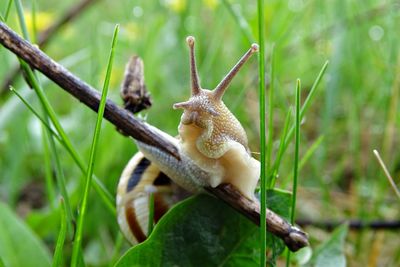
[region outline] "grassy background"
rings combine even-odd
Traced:
[[[323,140],[300,171],[297,218],[327,219],[360,218],[368,220],[399,218],[399,203],[373,156],[372,149],[378,149],[398,183],[400,170],[399,134],[400,120],[398,103],[400,78],[399,29],[400,5],[399,1],[358,0],[306,1],[300,0],[278,1],[266,1],[266,54],[275,46],[274,155],[277,149],[287,110],[293,105],[296,79],[301,78],[303,101],[325,60],[331,62],[316,96],[303,122],[301,133],[300,159],[304,157],[308,149],[323,135]],[[255,2],[206,0],[200,1],[166,0],[156,1],[100,0],[76,20],[65,27],[52,39],[46,50],[51,57],[61,62],[82,79],[97,88],[101,88],[106,70],[110,43],[115,23],[121,24],[110,88],[109,97],[120,104],[119,89],[125,65],[130,55],[137,54],[144,59],[146,84],[152,95],[154,106],[145,114],[149,122],[175,136],[181,112],[172,110],[172,104],[186,99],[189,94],[189,78],[188,53],[185,42],[186,35],[195,35],[197,42],[197,54],[202,87],[213,88],[257,37],[257,11]],[[25,218],[30,227],[51,247],[55,243],[59,227],[58,212],[50,209],[44,187],[44,157],[40,124],[11,92],[0,97],[0,198]],[[66,131],[84,158],[88,161],[96,115],[43,77],[42,84]],[[107,265],[113,256],[115,239],[118,231],[115,220],[92,191],[89,200],[89,207],[84,235],[85,259],[94,266]],[[400,263],[400,243],[397,233],[372,231],[352,232],[345,249],[352,267],[377,262],[377,266],[392,266]],[[235,79],[225,97],[225,102],[237,116],[247,130],[253,151],[258,152],[258,131],[257,64],[253,58]],[[95,172],[111,192],[115,192],[121,170],[136,150],[132,141],[116,133],[112,125],[105,123],[100,137]],[[64,149],[58,148],[73,207],[78,205],[83,187],[83,176]],[[37,0],[37,30],[43,29],[76,1],[55,1]],[[290,146],[284,157],[277,182],[278,187],[290,189],[294,147]],[[17,62],[16,57],[0,47],[0,82]],[[21,80],[13,85],[37,106],[37,99]],[[318,243],[330,234],[315,228],[310,228],[312,242]],[[14,5],[7,24],[19,31]],[[33,25],[30,19],[31,1],[23,1],[28,24]],[[4,14],[7,1],[0,1],[0,11]],[[115,255],[122,255],[125,245]]]

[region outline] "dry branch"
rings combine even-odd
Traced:
[[[64,90],[71,94],[82,102],[96,112],[100,101],[100,94],[94,89],[69,72],[66,68],[57,63],[40,50],[21,38],[3,23],[0,22],[0,41],[5,47],[60,86]],[[179,155],[175,146],[153,131],[144,123],[137,119],[127,111],[119,107],[111,101],[107,100],[104,117],[125,133],[142,142],[154,147],[156,147],[179,159]],[[228,184],[223,184],[215,188],[208,187],[206,190],[227,203],[258,225],[260,220],[260,208],[258,204],[246,198],[232,186]],[[308,239],[307,234],[292,226],[272,211],[267,210],[267,230],[281,238],[292,251],[296,251],[301,248],[308,245]]]

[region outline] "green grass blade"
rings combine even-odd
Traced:
[[[316,150],[321,144],[324,139],[324,137],[322,134],[308,149],[304,154],[302,158],[299,163],[298,172],[300,172],[304,166],[308,161],[314,153]],[[289,180],[293,179],[293,175],[291,175],[290,179],[287,180]]]
[[[72,234],[72,224],[74,219],[65,183],[65,179],[56,147],[53,137],[50,131],[48,131],[48,134],[51,153],[53,156],[53,163],[55,167],[56,176],[58,185],[62,196],[65,200],[65,204],[67,212],[67,218],[70,223],[68,228]],[[37,94],[43,91],[34,73],[28,64],[21,60],[19,60],[22,69],[26,72],[27,76],[27,81],[33,88]],[[29,38],[26,26],[23,9],[22,5],[20,0],[15,1],[20,24],[23,34],[24,38],[28,40]],[[43,111],[45,116],[45,120],[48,124],[48,113],[46,108],[42,104]]]
[[[76,162],[83,173],[86,174],[87,169],[83,160],[79,155],[69,139],[57,117],[55,112],[51,106],[48,100],[40,86],[35,75],[29,66],[24,62],[20,60],[20,63],[27,75],[27,79],[30,85],[34,86],[35,91],[39,98],[41,103],[60,136],[68,151]],[[94,177],[93,181],[95,181],[93,185],[98,194],[109,210],[114,216],[116,213],[113,196],[109,193],[103,184],[99,181],[97,177]],[[23,17],[23,11],[22,6],[20,0],[16,0],[17,11],[19,9],[18,15],[22,17],[18,20],[22,23],[21,28],[23,29],[24,37],[26,40],[28,37],[25,23],[25,19]]]
[[[63,133],[63,137],[56,133],[50,126],[39,114],[16,90],[11,87],[10,86],[10,90],[15,93],[28,108],[42,123],[52,134],[64,147],[73,159],[80,169],[85,176],[86,174],[86,167],[84,166],[84,162],[82,158],[69,140],[65,132],[58,122],[58,126],[59,127],[55,126],[59,133]],[[95,175],[94,178],[94,187],[109,210],[114,216],[116,213],[114,205],[114,201],[112,196],[98,179]],[[43,94],[44,98],[38,97],[44,102],[48,102],[48,101]],[[47,110],[47,111],[55,114],[53,110]]]
[[[252,33],[251,27],[250,26],[246,19],[238,9],[234,8],[232,4],[227,0],[222,0],[222,2],[234,19],[239,28],[249,43],[253,43],[255,39]]]
[[[101,128],[107,96],[113,63],[116,42],[119,29],[119,25],[116,25],[113,36],[112,42],[111,49],[108,62],[106,75],[103,87],[101,99],[98,111],[97,119],[90,153],[90,157],[88,167],[85,186],[82,201],[78,218],[75,238],[73,246],[71,266],[78,266],[79,256],[81,246],[83,231],[84,222],[86,214],[87,206],[87,202],[90,190],[91,180],[93,173],[95,158],[97,151],[97,146]]]
[[[68,229],[72,235],[73,224],[74,218],[68,194],[66,187],[66,185],[64,173],[61,166],[61,163],[54,139],[51,133],[51,132],[46,129],[49,143],[50,147],[51,154],[53,157],[53,164],[55,168],[56,178],[58,186],[60,190],[60,192],[65,201],[65,205],[67,213],[67,219],[69,223],[68,225]]]
[[[21,1],[22,0],[15,0],[15,4],[18,16],[19,22],[22,32],[23,37],[28,41],[30,41],[29,33],[28,32],[28,28],[27,30],[24,14],[23,7]]]
[[[261,239],[260,266],[264,267],[266,264],[266,237],[267,233],[266,224],[266,176],[265,170],[266,156],[266,136],[265,113],[266,110],[265,105],[266,98],[265,93],[265,57],[264,14],[264,0],[257,0],[258,18],[258,23],[259,45],[260,49],[259,54],[259,92],[260,132],[260,152],[261,170],[260,174],[261,186],[261,196],[260,203],[261,207],[260,218],[260,231]]]
[[[297,193],[298,175],[299,159],[300,132],[300,97],[301,87],[300,80],[297,80],[296,88],[295,113],[295,150],[294,157],[293,178],[292,199],[292,203],[290,220],[292,225],[294,224],[295,216],[296,203]],[[290,263],[290,255],[292,254],[288,250],[286,262],[286,266],[288,267]]]
[[[35,43],[36,43],[37,35],[37,18],[36,14],[37,10],[37,5],[36,0],[31,0],[32,4],[31,2],[32,7],[31,11],[32,15],[32,42]]]
[[[276,159],[272,168],[271,186],[275,184],[276,176],[278,173],[282,157],[290,143],[292,139],[295,132],[295,124],[283,136],[282,134],[280,145]],[[314,97],[319,84],[323,77],[325,73],[329,63],[327,60],[322,67],[316,79],[313,84],[309,94],[305,100],[303,105],[300,110],[300,121],[302,120],[311,103],[311,101]],[[285,123],[289,121],[286,118]],[[282,138],[284,138],[284,142],[282,142]]]
[[[5,13],[4,17],[2,18],[4,18],[4,22],[7,22],[11,9],[13,1],[14,0],[9,0]]]
[[[271,176],[269,188],[273,188],[275,185],[276,179],[279,172],[279,169],[280,165],[284,152],[284,147],[287,134],[289,127],[290,121],[292,114],[292,109],[290,108],[287,112],[283,129],[281,136],[280,142],[276,159],[276,161],[271,171]]]
[[[27,72],[30,82],[37,84],[33,86],[38,88],[36,91],[40,100],[44,107],[49,117],[61,138],[63,142],[74,159],[78,164],[82,172],[86,173],[86,168],[84,162],[77,152],[73,147],[72,143],[61,125],[55,113],[43,91],[38,86],[37,82],[32,71],[29,66],[25,64],[24,70]],[[112,213],[115,214],[114,200],[112,196],[96,177],[94,177],[94,187],[96,191],[97,191],[101,198]]]
[[[326,61],[320,71],[310,90],[310,91],[301,108],[300,113],[300,120],[303,119],[305,113],[309,107],[310,104],[312,99],[314,98],[316,90],[318,86],[324,75],[329,63],[329,61]]]
[[[63,256],[63,250],[64,244],[66,237],[67,230],[66,211],[66,210],[63,198],[60,201],[60,229],[54,253],[52,266],[55,267],[59,266],[63,266],[62,262]]]
[[[267,181],[267,185],[271,185],[272,174],[271,167],[271,162],[273,147],[273,128],[274,108],[273,110],[274,104],[274,75],[275,77],[274,70],[274,48],[272,48],[271,52],[270,61],[271,59],[270,74],[270,78],[269,95],[268,100],[269,106],[268,117],[269,115],[268,122],[268,143],[266,153],[266,165]]]
[[[0,20],[3,22],[5,22],[5,18],[0,14]]]
[[[297,80],[296,91],[296,102],[295,129],[295,151],[294,160],[293,181],[293,190],[292,188],[293,195],[292,202],[291,219],[291,223],[294,224],[295,216],[296,199],[297,191],[298,172],[299,162],[299,156],[300,134],[300,122],[301,124],[300,115],[300,97],[301,87],[300,80]]]
[[[48,142],[48,139],[52,137],[48,136],[48,131],[43,124],[41,125],[42,135],[43,150],[44,158],[44,164],[46,188],[46,194],[50,204],[50,206],[52,210],[54,209],[55,197],[56,194],[54,190],[53,176],[52,174],[51,157],[50,150]]]
[[[314,97],[318,86],[324,75],[330,61],[326,61],[320,71],[316,79],[313,84],[307,97],[304,102],[303,106],[301,107],[300,114],[300,120],[302,120],[308,108],[311,103],[311,101]],[[295,126],[293,126],[289,131],[286,139],[285,150],[293,136],[295,130]]]
[[[33,106],[28,103],[20,93],[11,86],[10,87],[10,91],[14,93],[23,103],[41,122],[52,134],[58,141],[62,143],[62,141],[58,134],[54,131],[45,119],[41,117],[37,111],[33,108]]]
[[[324,137],[322,134],[309,148],[305,153],[300,162],[299,163],[299,171],[301,171],[304,166],[308,161],[310,158],[314,153],[319,146],[320,146],[324,139]]]
[[[81,158],[77,152],[73,147],[72,143],[67,136],[63,128],[58,120],[56,115],[44,93],[39,84],[33,72],[28,65],[24,61],[20,61],[22,66],[24,70],[27,74],[27,78],[30,82],[30,83],[34,88],[45,110],[60,136],[68,150],[74,159],[78,164],[82,172],[86,173],[86,168],[84,162]],[[116,214],[114,203],[114,199],[110,193],[106,189],[99,180],[95,176],[94,181],[94,188],[99,194],[101,198],[105,203],[109,210],[114,214]],[[22,6],[20,0],[16,0],[16,5],[18,10],[19,10],[18,14],[23,16]],[[21,25],[24,35],[27,34],[26,28],[25,24]],[[25,22],[24,18],[19,18],[20,24]],[[28,39],[27,35],[23,37]]]
[[[69,199],[66,188],[64,175],[62,170],[60,161],[58,155],[53,137],[57,138],[61,142],[58,135],[52,130],[47,121],[40,116],[36,110],[34,110],[32,106],[14,89],[10,86],[10,90],[16,94],[21,100],[41,121],[45,128],[47,135],[50,147],[51,153],[53,156],[53,163],[55,167],[57,181],[60,192],[62,196],[65,200],[65,204],[67,211],[67,216],[68,220],[71,224],[69,229],[72,230],[73,213],[70,204]],[[48,190],[49,198],[55,198],[52,195],[50,187],[53,187],[48,183],[53,183],[47,180],[52,178],[48,177],[46,173],[46,183],[49,188]],[[25,63],[21,61],[21,65],[25,71],[31,72],[33,76],[33,74],[29,66]],[[39,85],[33,82],[35,90],[40,89],[35,87]]]

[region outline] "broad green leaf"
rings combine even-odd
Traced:
[[[259,266],[260,255],[259,228],[247,219],[221,201],[208,195],[199,195],[190,198],[177,205],[160,220],[147,240],[141,244],[130,249],[119,261],[116,265],[117,267],[132,266],[253,266]],[[281,198],[281,202],[286,202],[287,193],[278,191],[272,191],[267,194],[273,200],[271,204]],[[284,213],[289,214],[289,204]],[[279,209],[283,209],[283,205]]]
[[[330,238],[319,246],[315,251],[309,263],[304,266],[323,267],[346,267],[346,259],[344,253],[344,249],[345,239],[347,235],[348,231],[348,224],[343,224],[336,229],[332,234]]]
[[[23,221],[16,216],[6,204],[0,202],[0,256],[5,266],[10,267],[16,266],[14,267],[22,266],[26,267],[33,266],[31,267],[40,266],[51,266],[51,256],[45,246],[27,226]]]
[[[213,197],[206,195],[197,195],[179,204],[173,209],[158,223],[147,241],[129,250],[125,256],[117,263],[117,267],[124,266],[200,266],[238,266],[256,266],[259,261],[259,230],[255,225],[222,202]]]

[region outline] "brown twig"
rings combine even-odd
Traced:
[[[42,49],[46,46],[51,39],[61,28],[74,19],[85,10],[85,9],[98,0],[83,0],[78,3],[74,5],[68,10],[60,17],[56,20],[47,28],[43,31],[39,33],[38,37],[37,44]],[[0,93],[1,95],[8,91],[9,86],[14,82],[21,70],[19,66],[11,67],[11,70],[6,74],[3,82],[0,88]]]
[[[41,72],[56,83],[63,89],[78,99],[97,113],[100,98],[100,94],[95,90],[72,74],[62,66],[54,61],[41,51],[20,37],[3,23],[0,22],[0,42],[8,49],[25,61],[34,68]],[[104,117],[127,134],[140,141],[154,147],[161,149],[167,153],[179,159],[179,155],[175,146],[167,140],[153,131],[144,123],[136,119],[127,111],[119,107],[111,101],[107,100]],[[221,199],[243,214],[256,224],[259,224],[260,216],[260,207],[257,203],[246,198],[232,186],[224,183],[216,188],[206,188],[207,191]],[[273,212],[268,210],[267,213],[267,229],[274,234],[281,238],[290,249],[294,251],[308,245],[308,241],[307,234],[292,226]]]

